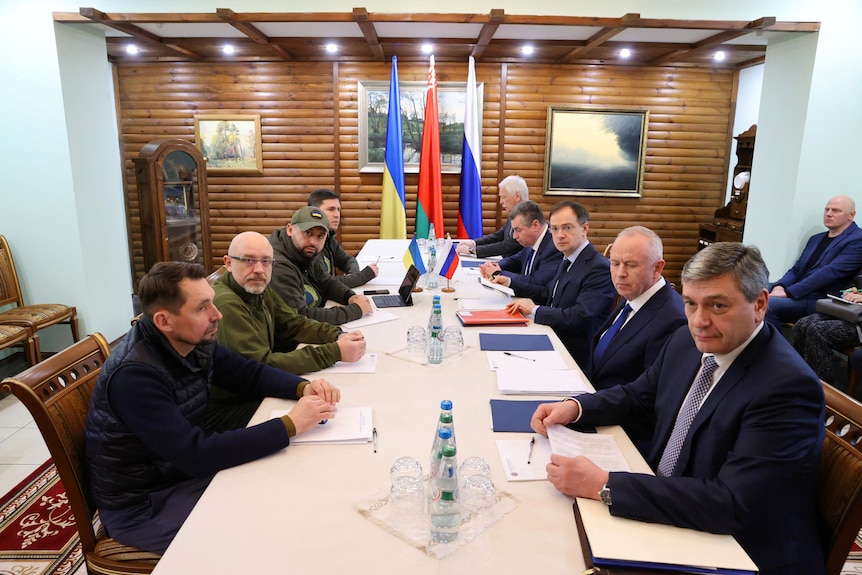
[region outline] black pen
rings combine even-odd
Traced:
[[[531,460],[534,444],[535,446],[535,436],[533,436],[530,441],[529,451],[528,456],[527,464],[531,464]]]
[[[373,449],[374,453],[377,453],[377,431],[375,426],[372,431],[373,445]]]
[[[503,351],[504,355],[527,360],[535,362],[537,360],[536,359],[519,355],[507,351]]]

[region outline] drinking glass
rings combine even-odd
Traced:
[[[408,353],[419,353],[424,354],[426,350],[426,334],[425,329],[420,325],[409,326],[407,333],[407,349]]]
[[[490,478],[491,474],[490,467],[487,461],[480,457],[472,456],[464,459],[460,465],[459,476],[462,480],[470,476],[477,475]]]
[[[422,523],[425,505],[425,493],[423,481],[413,476],[400,476],[392,482],[388,504],[392,507],[392,517],[395,524],[404,528],[414,527]]]
[[[475,514],[480,517],[490,513],[496,502],[496,492],[494,484],[490,477],[476,474],[464,477],[461,483],[460,490],[461,503],[463,508],[470,513]]]
[[[403,456],[395,460],[390,469],[390,478],[392,482],[401,477],[414,477],[420,480],[422,479],[422,467],[419,461],[415,458],[408,456]]]
[[[459,355],[463,349],[463,336],[459,326],[447,326],[443,331],[441,336],[444,346],[444,356],[449,357],[453,357]]]

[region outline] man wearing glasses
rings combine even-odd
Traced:
[[[273,249],[266,237],[256,232],[242,232],[233,239],[223,263],[228,270],[212,285],[215,292],[214,303],[223,316],[218,333],[218,342],[246,358],[253,359],[294,374],[313,372],[330,366],[338,361],[355,362],[365,354],[366,342],[361,332],[355,331],[347,333],[330,324],[313,320],[299,314],[285,303],[269,286],[273,267]],[[220,389],[213,389],[207,419],[211,429],[230,429],[247,422],[257,405],[243,405],[235,395]],[[299,343],[320,345],[309,345],[296,349]]]
[[[370,301],[366,296],[357,294],[348,287],[331,276],[320,256],[329,232],[329,221],[325,213],[319,208],[305,205],[295,213],[287,225],[272,232],[268,240],[273,248],[276,260],[273,265],[271,287],[282,299],[301,314],[313,319],[338,325],[355,320],[372,311]],[[341,305],[324,307],[329,299]]]
[[[536,323],[552,327],[569,352],[584,372],[588,373],[590,368],[591,340],[608,314],[616,295],[609,271],[609,262],[588,242],[589,214],[582,204],[572,201],[562,201],[551,209],[549,232],[557,249],[564,255],[556,275],[548,284],[537,286],[538,293],[521,293],[538,301],[545,301],[547,305],[537,305],[529,299],[521,299],[511,302],[507,309],[513,312],[519,311],[532,317]]]

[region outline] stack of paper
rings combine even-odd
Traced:
[[[496,369],[498,392],[504,395],[516,395],[521,394],[567,396],[571,396],[592,391],[580,372],[572,370],[559,370],[541,369],[519,366],[504,366]]]
[[[373,434],[372,419],[372,407],[340,407],[337,412],[335,417],[315,426],[310,430],[296,435],[290,440],[290,444],[358,444],[370,442]],[[283,410],[276,410],[271,413],[272,418],[285,416],[289,411]]]
[[[515,353],[506,351],[489,351],[487,354],[490,369],[494,371],[505,367],[528,368],[536,370],[569,370],[561,355],[556,351],[533,351],[519,352]]]

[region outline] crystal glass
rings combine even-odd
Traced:
[[[477,475],[490,478],[491,476],[490,465],[482,457],[472,456],[464,459],[461,464],[459,470],[459,476],[462,480],[470,476]]]
[[[401,476],[392,482],[388,504],[392,507],[392,517],[395,524],[404,528],[411,528],[421,524],[423,520],[425,504],[425,493],[423,481],[413,476]]]
[[[390,469],[390,478],[393,483],[399,478],[404,477],[414,477],[417,479],[421,480],[423,472],[420,462],[415,458],[407,456],[403,456],[395,460]]]
[[[456,326],[447,326],[443,331],[441,336],[444,346],[444,357],[454,357],[460,354],[464,347],[463,336],[460,327]]]
[[[408,353],[415,353],[424,354],[426,350],[426,335],[425,328],[420,325],[409,326],[407,333],[407,349]]]
[[[494,484],[490,477],[476,474],[467,476],[462,479],[460,489],[461,504],[465,511],[481,517],[491,512],[496,502],[496,492]]]

